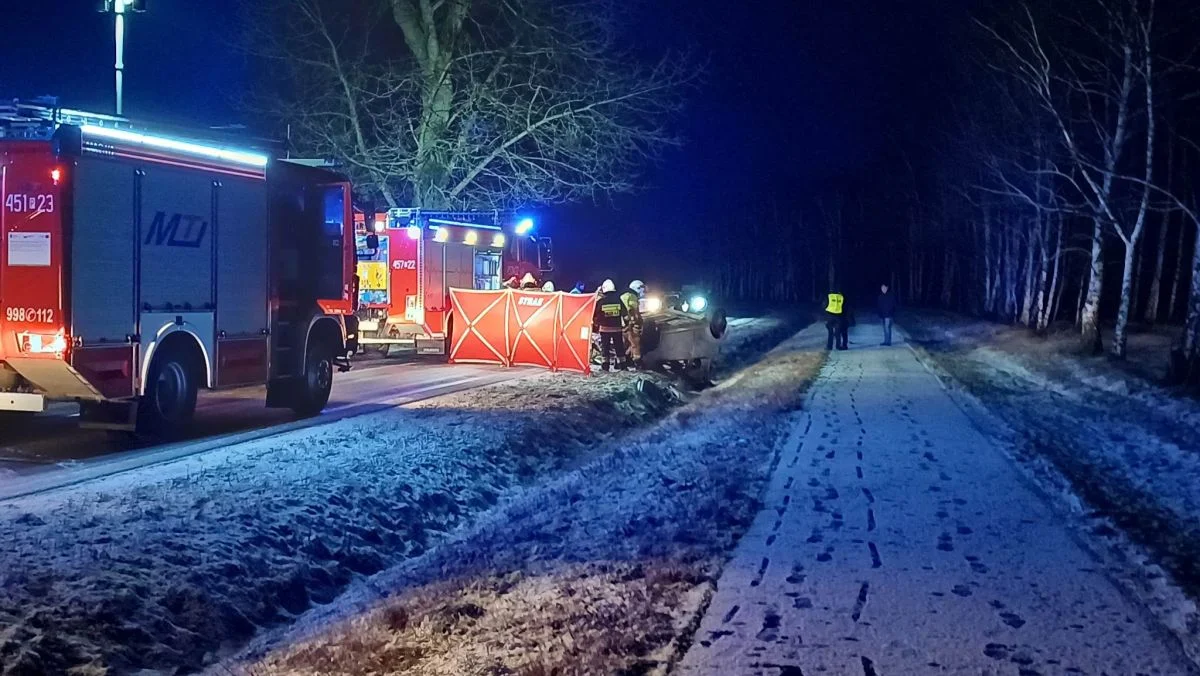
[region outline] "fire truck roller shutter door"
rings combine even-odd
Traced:
[[[424,271],[424,308],[439,308],[444,305],[447,292],[444,283],[444,266],[443,257],[445,245],[434,241],[424,241],[424,257],[423,261]]]
[[[143,311],[210,311],[214,309],[213,286],[214,235],[216,220],[214,209],[215,177],[199,171],[147,165],[142,181],[141,222],[141,299]]]
[[[134,247],[136,239],[135,190],[135,170],[130,164],[84,158],[79,161],[74,180],[74,226],[71,235],[71,335],[89,345],[108,342],[122,344],[135,332]]]
[[[138,245],[136,196],[140,178],[130,163],[101,159],[81,158],[73,171],[72,222],[69,244],[71,248],[69,275],[70,336],[84,346],[74,350],[71,357],[74,368],[106,397],[129,397],[136,394],[137,357],[135,344],[130,339],[137,334],[137,315],[135,252]]]
[[[141,266],[140,291],[142,319],[141,331],[143,343],[153,338],[148,332],[159,330],[164,315],[186,323],[199,340],[203,352],[206,372],[198,379],[202,385],[213,384],[212,357],[215,353],[214,241],[220,236],[216,210],[220,177],[200,171],[146,165],[143,170],[141,196],[141,218],[139,238]]]
[[[266,182],[234,177],[223,177],[217,192],[217,270],[215,384],[220,387],[265,382],[267,377],[268,338],[264,331],[269,328],[268,311],[268,234]]]
[[[449,288],[474,289],[474,247],[460,243],[447,243],[446,270],[446,283]]]

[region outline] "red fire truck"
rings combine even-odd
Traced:
[[[551,239],[533,235],[533,220],[499,212],[455,212],[400,208],[375,216],[373,227],[366,228],[367,216],[360,217],[357,240],[358,257],[360,341],[363,345],[388,345],[415,350],[419,354],[444,354],[452,325],[449,288],[489,290],[499,289],[505,279],[531,273],[539,279],[553,270]]]
[[[79,401],[85,425],[168,435],[194,413],[198,389],[267,384],[267,406],[291,408],[304,416],[319,413],[328,401],[334,371],[349,369],[348,354],[356,349],[354,254],[350,184],[340,174],[275,158],[271,153],[231,148],[200,134],[167,134],[140,128],[120,118],[19,103],[0,107],[0,410],[41,411],[47,400]]]

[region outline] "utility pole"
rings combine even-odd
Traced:
[[[125,37],[125,26],[126,14],[145,11],[145,0],[103,0],[99,11],[114,15],[115,33],[115,65],[116,115],[123,116],[124,53]]]

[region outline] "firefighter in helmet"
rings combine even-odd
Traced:
[[[628,315],[624,332],[627,359],[631,365],[640,368],[642,363],[641,344],[643,329],[643,320],[640,311],[640,303],[645,293],[645,284],[638,279],[629,284],[629,290],[620,297]]]
[[[595,307],[594,322],[599,336],[603,370],[610,370],[614,364],[619,368],[623,359],[622,333],[628,318],[628,312],[612,280],[605,280],[600,289],[601,294]]]

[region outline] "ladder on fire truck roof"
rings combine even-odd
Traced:
[[[0,102],[0,139],[43,140],[51,138],[58,127],[62,125],[87,125],[120,129],[130,129],[135,126],[127,118],[60,107],[55,97],[41,97],[29,102],[14,99]]]

